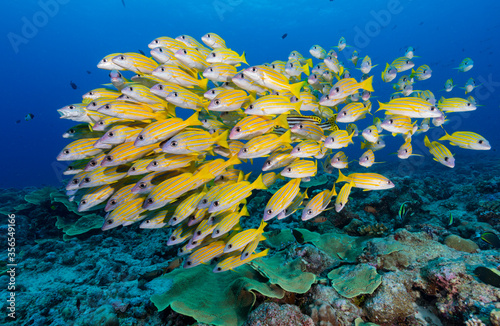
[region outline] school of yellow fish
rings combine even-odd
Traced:
[[[390,83],[401,73],[411,69],[411,75],[402,75],[393,86],[396,91],[386,103],[377,102],[378,110],[384,111],[385,119],[375,118],[369,127],[359,132],[355,123],[372,113],[373,76],[369,75],[374,66],[367,55],[357,69],[362,73],[359,81],[352,77],[347,65],[338,60],[337,52],[348,46],[344,38],[329,52],[318,45],[312,45],[309,58],[293,50],[287,60],[249,66],[243,53],[239,54],[227,47],[223,38],[211,32],[201,37],[202,43],[190,36],[160,37],[149,43],[151,57],[131,52],[109,54],[98,63],[98,67],[110,71],[110,83],[86,93],[80,103],[68,105],[58,110],[62,118],[80,122],[62,135],[72,140],[56,158],[61,161],[72,161],[64,174],[72,177],[65,188],[71,200],[78,202],[79,211],[102,209],[107,213],[102,230],[139,223],[141,228],[174,228],[167,245],[183,244],[178,253],[184,257],[184,268],[210,263],[217,257],[214,272],[230,270],[267,254],[267,250],[256,251],[268,221],[274,218],[283,219],[302,209],[302,221],[310,220],[332,206],[339,213],[347,203],[352,189],[381,190],[395,187],[389,179],[377,173],[352,173],[345,176],[340,170],[348,168],[349,159],[342,150],[354,143],[355,136],[361,139],[361,148],[366,150],[358,161],[361,166],[368,168],[375,163],[375,152],[385,146],[383,131],[402,136],[397,156],[401,159],[412,157],[412,137],[445,124],[445,114],[477,110],[475,98],[441,98],[438,102],[432,92],[413,89],[417,82],[430,78],[432,73],[429,66],[423,65],[414,70],[414,49],[410,46],[404,55],[387,64],[381,75],[383,82]],[[451,168],[455,165],[453,154],[441,141],[466,149],[487,150],[491,147],[484,137],[470,131],[458,131],[431,142],[425,135],[425,144],[436,161]],[[259,228],[242,230],[239,221],[249,215],[245,202],[253,191],[270,187],[278,179],[291,179],[273,194],[266,206]],[[300,190],[300,183],[315,177],[320,159],[324,171],[331,174],[335,167],[340,173],[332,189],[327,189],[309,199],[306,190]],[[266,157],[262,173],[253,181],[235,166],[258,157]],[[457,69],[465,73],[472,68],[474,62],[467,57]],[[478,87],[472,77],[465,85],[466,94]],[[359,53],[353,50],[350,62],[357,68]],[[448,79],[443,91],[450,92],[454,88],[453,79]],[[122,70],[136,73],[130,80],[121,75]],[[184,120],[176,116],[184,109],[190,116]],[[337,194],[336,183],[344,183]],[[282,168],[280,173],[266,172]]]

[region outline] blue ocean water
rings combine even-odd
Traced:
[[[74,122],[60,120],[56,110],[68,104],[80,102],[82,94],[108,81],[108,72],[97,69],[96,64],[105,55],[115,52],[148,50],[147,45],[154,37],[187,34],[199,38],[207,32],[214,32],[224,37],[230,47],[241,54],[244,50],[249,64],[258,64],[279,59],[284,60],[293,49],[308,56],[308,49],[315,43],[327,49],[337,44],[339,37],[344,36],[351,47],[342,52],[339,58],[346,63],[352,50],[356,49],[362,57],[368,54],[378,66],[373,70],[377,100],[386,101],[393,89],[380,81],[380,73],[386,63],[403,54],[408,45],[416,48],[416,65],[429,64],[433,71],[432,78],[419,84],[423,88],[432,90],[438,98],[443,95],[463,96],[463,90],[455,88],[452,93],[440,92],[446,79],[451,78],[461,87],[471,76],[481,85],[473,93],[481,107],[471,114],[458,114],[446,127],[449,133],[455,130],[468,130],[480,133],[490,141],[493,150],[484,155],[493,155],[500,142],[498,134],[500,75],[500,65],[497,59],[500,24],[497,19],[500,5],[497,1],[484,1],[476,3],[461,1],[360,0],[356,1],[341,0],[253,1],[231,0],[196,1],[158,1],[121,0],[106,1],[46,0],[28,1],[4,1],[1,14],[3,72],[2,85],[2,168],[0,174],[0,187],[15,187],[62,184],[61,173],[66,164],[55,161],[56,154],[69,142],[60,136]],[[465,56],[475,61],[474,69],[464,74],[453,70]],[[458,166],[461,158],[474,160],[478,154],[455,149]],[[397,150],[396,145],[383,150],[383,161],[394,159],[386,155]],[[416,152],[424,152],[421,138],[413,144]],[[24,117],[29,113],[35,114],[33,120],[25,121]],[[444,167],[436,167],[441,171],[452,172]],[[74,82],[78,88],[73,90],[69,82]]]

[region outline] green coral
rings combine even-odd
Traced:
[[[316,280],[315,274],[306,272],[302,272],[301,263],[302,265],[301,259],[297,258],[292,261],[286,263],[286,253],[281,252],[266,260],[257,260],[251,264],[260,272],[269,279],[270,283],[279,285],[283,289],[286,291],[296,293],[305,293],[309,290],[311,286]]]
[[[332,270],[327,276],[332,282],[332,287],[341,295],[347,298],[352,298],[362,294],[372,294],[382,282],[382,276],[377,273],[376,268],[367,264],[354,265],[356,266],[348,265]]]
[[[104,220],[102,216],[95,214],[88,214],[90,215],[85,215],[81,217],[75,222],[72,221],[68,222],[65,218],[58,216],[57,219],[56,226],[58,229],[62,229],[64,233],[68,236],[73,236],[85,233],[93,229],[97,229],[102,227]]]
[[[266,279],[250,266],[246,265],[240,267],[235,271],[231,271],[220,273],[212,273],[212,267],[206,265],[200,265],[190,269],[177,269],[149,283],[148,286],[157,289],[156,293],[151,297],[151,301],[155,304],[160,312],[169,306],[175,311],[181,314],[193,317],[199,322],[217,325],[242,325],[256,300],[255,291],[267,297],[278,298],[283,298],[285,293],[282,289],[275,285],[268,283]]]

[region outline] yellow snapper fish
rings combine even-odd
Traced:
[[[172,64],[162,64],[152,71],[152,75],[164,81],[170,82],[189,88],[193,88],[195,85],[203,89],[207,88],[208,79],[198,79],[194,77],[190,74],[183,70],[177,66]]]
[[[305,58],[302,54],[295,50],[289,54],[288,59],[295,59],[299,61],[302,65],[304,65],[308,64],[310,68],[311,66],[312,68],[312,59]]]
[[[184,130],[172,137],[161,147],[164,152],[174,154],[184,154],[197,153],[208,149],[215,144],[217,144],[228,149],[227,139],[228,131],[226,131],[221,134],[216,133],[212,135],[205,130],[197,129],[191,129],[189,130]]]
[[[303,178],[306,182],[311,177],[315,176],[317,172],[317,160],[312,161],[310,160],[296,160],[285,167],[281,173],[282,176],[290,178]]]
[[[186,89],[179,89],[168,94],[165,98],[166,101],[178,107],[185,109],[189,109],[197,111],[201,111],[203,109],[208,105],[208,101],[202,97],[191,91]]]
[[[335,168],[340,169],[348,168],[348,159],[344,152],[340,151],[339,151],[332,157],[330,161],[330,165]]]
[[[449,79],[445,82],[444,89],[447,92],[451,92],[456,85],[453,84],[453,79]]]
[[[168,37],[162,36],[164,37],[159,37],[155,39],[148,44],[149,49],[153,49],[157,47],[164,47],[174,52],[186,46],[186,44],[176,39],[169,37]]]
[[[490,150],[491,146],[488,140],[487,140],[482,136],[478,134],[473,132],[463,131],[458,131],[450,135],[447,132],[445,136],[439,138],[440,141],[444,140],[448,140],[450,143],[450,145],[457,146],[467,149],[476,150]]]
[[[354,182],[350,181],[352,182],[345,183],[342,187],[336,198],[335,205],[335,209],[337,213],[341,211],[345,206],[347,204],[352,187],[356,186],[355,185]]]
[[[382,80],[387,83],[388,82],[390,82],[396,78],[398,72],[396,67],[388,64],[387,62],[386,65],[386,66],[381,76],[382,76]]]
[[[289,205],[276,216],[277,219],[280,220],[285,218],[295,213],[300,207],[303,203],[304,199],[308,199],[307,193],[307,189],[302,193],[298,193],[297,195]]]
[[[78,204],[78,212],[84,212],[89,210],[102,203],[108,199],[116,190],[116,186],[111,185],[105,184],[98,187],[88,189],[82,197]]]
[[[295,161],[299,159],[295,157],[290,155],[290,151],[286,150],[277,150],[270,154],[266,161],[265,162],[262,169],[264,171],[269,171],[277,169],[284,167]]]
[[[211,201],[208,209],[208,213],[215,213],[232,207],[236,204],[240,202],[251,194],[253,190],[258,189],[267,189],[262,181],[262,175],[258,175],[260,176],[252,183],[245,181],[239,182],[221,187],[219,191]]]
[[[171,202],[175,201],[184,194],[191,190],[195,189],[200,186],[200,183],[206,182],[213,178],[213,175],[207,171],[203,171],[194,175],[191,173],[185,173],[168,179],[155,186],[144,201],[142,207],[147,210],[154,210],[162,207]]]
[[[262,86],[270,89],[279,91],[284,90],[290,91],[293,95],[298,97],[300,94],[300,90],[305,82],[299,82],[294,84],[290,84],[288,79],[282,74],[276,71],[269,67],[263,66],[254,66],[246,69],[243,72],[246,77]]]
[[[210,111],[223,112],[239,110],[245,103],[252,101],[252,97],[242,90],[230,89],[229,90],[225,90],[216,95],[211,101],[207,109]]]
[[[137,198],[123,202],[116,208],[114,210],[107,213],[104,223],[101,229],[104,231],[117,227],[125,223],[130,222],[134,222],[146,217],[147,216],[143,214],[146,210],[142,208],[142,203],[145,198]]]
[[[362,135],[362,137],[366,140],[371,143],[376,143],[379,138],[379,134],[378,127],[375,125],[371,125],[363,130]]]
[[[160,142],[173,136],[187,127],[192,126],[199,126],[203,124],[198,119],[199,117],[198,112],[195,112],[192,116],[185,120],[178,118],[171,118],[151,123],[140,132],[135,140],[134,145],[138,147],[144,146]]]
[[[192,69],[194,69],[200,72],[204,71],[210,64],[205,60],[206,57],[196,49],[187,47],[187,48],[180,49],[174,53],[174,56],[181,62],[185,65]]]
[[[402,72],[410,69],[414,67],[414,63],[409,59],[406,57],[398,57],[400,58],[396,58],[391,64],[392,67],[396,68],[397,72]]]
[[[145,146],[140,147],[136,147],[133,142],[126,142],[116,146],[108,153],[105,156],[101,163],[101,167],[108,167],[120,165],[129,163],[133,161],[141,158],[151,153],[156,149],[158,149],[158,144],[153,144]]]
[[[176,37],[175,39],[181,42],[187,46],[193,48],[201,48],[204,46],[199,42],[195,39],[195,38],[185,34],[184,34]]]
[[[290,129],[292,133],[296,134],[304,138],[317,141],[324,140],[325,136],[324,135],[324,130],[315,122],[304,120],[303,119],[300,123],[295,123],[291,129]]]
[[[352,139],[354,133],[353,131],[350,135],[346,130],[337,130],[333,132],[325,139],[324,145],[326,148],[335,149],[339,149],[345,147],[347,147],[350,143],[354,143]]]
[[[121,55],[121,53],[114,53],[107,55],[102,59],[101,59],[97,65],[98,69],[111,70],[126,70],[123,67],[114,63],[112,59],[119,55]]]
[[[140,195],[135,193],[132,193],[131,190],[135,185],[136,184],[130,184],[120,188],[116,191],[113,194],[108,200],[104,209],[105,213],[113,210],[118,207],[121,203],[128,201],[132,199],[138,198]],[[144,199],[143,197],[142,200]]]
[[[343,37],[342,36],[339,40],[337,47],[340,50],[338,51],[342,51],[347,46],[346,39]]]
[[[240,255],[238,254],[229,257],[223,260],[217,264],[214,268],[213,272],[216,273],[223,272],[228,270],[232,270],[253,260],[259,258],[264,257],[268,254],[269,250],[269,248],[258,253],[254,253],[249,256],[249,257],[242,260]]]
[[[466,58],[460,63],[459,67],[454,68],[452,69],[456,69],[462,72],[466,72],[472,69],[474,64],[472,59],[468,58]]]
[[[317,194],[309,201],[305,207],[302,212],[302,216],[301,217],[302,221],[306,221],[311,219],[315,217],[325,211],[330,203],[332,198],[337,195],[335,187],[335,182],[331,190],[325,190]]]
[[[252,139],[245,144],[238,154],[239,159],[247,159],[261,157],[270,153],[282,145],[291,143],[291,139],[290,137],[291,133],[289,130],[280,136],[273,134],[266,134],[258,136]]]
[[[339,169],[339,176],[336,182],[337,183],[341,182],[354,183],[353,187],[358,188],[364,189],[364,191],[375,190],[381,190],[393,188],[395,185],[387,178],[382,175],[375,173],[352,173],[345,177]]]
[[[116,125],[110,128],[94,145],[97,148],[108,148],[108,145],[117,145],[126,142],[135,140],[137,136],[142,130],[142,125],[136,125],[130,124],[132,125]]]
[[[476,85],[476,83],[474,79],[473,78],[469,78],[465,85],[465,87],[461,87],[459,88],[465,89],[465,94],[471,93],[474,89],[480,86],[481,85]]]
[[[262,135],[270,131],[272,131],[275,126],[279,126],[283,128],[288,129],[289,127],[286,115],[280,115],[276,118],[274,120],[266,116],[251,116],[246,117],[242,119],[232,128],[230,133],[229,138],[233,140],[240,139],[250,139],[257,136]]]
[[[258,83],[246,77],[246,75],[242,72],[241,72],[232,77],[231,82],[235,84],[237,86],[249,92],[261,95],[265,94],[268,90],[264,87],[263,87]]]
[[[209,263],[212,259],[216,258],[222,255],[225,246],[225,242],[221,240],[222,241],[216,241],[204,246],[197,249],[188,257],[184,263],[183,268],[188,269],[186,268],[191,268],[197,266],[201,264],[205,264]]]
[[[243,111],[247,114],[256,115],[273,115],[287,113],[292,110],[294,110],[300,113],[301,102],[291,103],[289,98],[285,96],[273,95],[267,95],[261,97],[253,102]]]
[[[359,165],[367,168],[371,167],[373,164],[378,163],[384,163],[382,162],[375,162],[375,157],[374,152],[370,149],[369,149],[363,153],[359,159],[358,164],[359,162]]]
[[[416,71],[412,69],[412,74],[408,77],[412,78],[415,77],[416,79],[420,81],[428,79],[432,76],[432,71],[428,65],[423,65],[419,67],[418,67]]]
[[[301,65],[301,64],[297,59],[291,58],[293,59],[289,59],[285,66],[285,72],[288,76],[295,77],[299,77],[303,72],[308,77],[310,73],[308,64]]]
[[[314,140],[305,140],[296,145],[290,153],[292,156],[300,158],[306,158],[319,156],[324,157],[323,153],[322,144]]]
[[[299,185],[300,186],[301,179],[293,179],[286,184],[277,191],[275,193],[268,202],[264,211],[263,221],[267,221],[275,217],[288,206],[289,206],[294,199],[300,191]]]
[[[205,45],[206,45],[213,49],[220,48],[226,48],[226,45],[224,39],[218,35],[214,33],[208,33],[204,35],[203,35],[201,39]]]
[[[440,110],[446,112],[462,112],[473,111],[477,109],[476,104],[469,100],[470,99],[456,98],[449,98],[447,99],[443,97],[442,96],[437,105]]]
[[[172,216],[169,221],[169,226],[175,226],[187,219],[191,214],[193,214],[197,207],[198,203],[201,199],[208,191],[205,184],[203,191],[193,193],[184,199],[177,205],[175,210]]]
[[[170,209],[162,209],[164,210],[155,211],[151,214],[148,214],[146,218],[139,226],[139,228],[144,229],[156,229],[161,228],[167,225],[167,215],[170,215],[171,211]]]
[[[59,154],[56,159],[59,161],[68,161],[81,160],[87,158],[89,158],[101,153],[103,149],[93,147],[94,143],[100,138],[85,138],[83,139],[76,140],[69,144],[64,147]]]
[[[217,223],[215,228],[212,233],[212,238],[218,238],[226,234],[232,230],[239,229],[238,225],[240,220],[242,216],[250,216],[245,204],[239,212],[230,212],[222,215],[222,219]]]
[[[424,155],[417,154],[413,154],[412,149],[411,141],[411,137],[407,137],[405,140],[404,144],[398,149],[397,154],[398,158],[403,159],[407,159],[411,156],[422,156]]]
[[[346,78],[339,81],[333,86],[328,95],[329,95],[330,100],[346,98],[346,97],[358,92],[359,89],[367,90],[373,93],[372,81],[373,77],[371,75],[369,78],[363,81],[358,83],[354,78]]]
[[[309,52],[313,57],[317,59],[322,60],[326,57],[327,53],[325,49],[318,45],[313,45],[309,50]]]
[[[284,180],[285,179],[284,177],[273,172],[271,172],[263,175],[263,181],[264,185],[268,188],[273,185],[276,181],[278,179]]]
[[[370,57],[369,56],[365,56],[363,60],[359,69],[360,69],[363,74],[368,74],[371,70],[373,68],[377,66],[378,65],[372,65],[372,62]]]
[[[343,107],[337,115],[336,120],[338,122],[347,123],[354,122],[361,119],[365,118],[366,114],[371,112],[371,108],[372,106],[371,102],[353,102],[355,103],[350,103]]]
[[[101,167],[93,170],[87,173],[81,180],[79,184],[79,189],[96,187],[108,184],[114,183],[127,176],[128,166],[116,166],[111,168]]]
[[[138,74],[151,74],[154,69],[158,66],[158,63],[151,59],[141,54],[131,52],[127,53],[120,54],[116,56],[112,59],[112,62],[121,67],[127,70],[133,71]]]
[[[151,119],[158,120],[163,120],[167,118],[167,113],[164,111],[154,111],[151,107],[146,104],[115,100],[115,101],[104,105],[99,108],[96,112],[121,119],[125,119],[138,121],[151,120]]]
[[[416,124],[416,121],[412,123],[410,117],[398,115],[390,115],[380,124],[381,128],[390,132],[394,135],[399,133],[404,134],[410,133],[411,134],[415,133],[418,127]]]
[[[386,111],[386,114],[397,115],[403,115],[412,118],[428,118],[439,117],[443,115],[441,111],[437,108],[424,99],[413,97],[403,97],[394,99],[387,103],[378,102],[380,107],[377,111],[384,110]]]
[[[455,164],[455,160],[451,152],[442,144],[436,141],[430,142],[429,138],[426,135],[424,141],[425,146],[429,148],[429,152],[434,156],[434,160],[448,167],[453,168],[454,168]]]
[[[127,173],[129,176],[134,175],[140,175],[152,172],[147,169],[148,165],[156,158],[155,154],[150,156],[146,157],[133,162],[133,164],[130,168]]]
[[[224,63],[213,63],[203,71],[203,77],[204,77],[214,82],[230,82],[237,72],[235,67],[232,65]]]
[[[242,63],[248,64],[245,58],[245,53],[243,52],[241,56],[233,50],[225,48],[215,48],[206,58],[207,63],[224,63],[232,65],[239,65]]]

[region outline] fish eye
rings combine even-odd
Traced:
[[[345,116],[347,115],[347,112],[345,111],[341,113]]]
[[[215,104],[218,105],[220,104],[220,100],[218,100],[214,101]]]
[[[222,269],[223,268],[219,267],[218,266],[217,271],[221,271]]]
[[[199,237],[202,233],[201,231],[197,231],[196,233]],[[195,244],[195,241],[191,242],[194,244]]]
[[[428,71],[424,69],[423,72],[424,74]]]
[[[254,107],[254,105],[251,105],[247,108],[249,109],[253,109]]]
[[[110,105],[108,103],[106,106],[105,104],[105,109],[110,109]]]
[[[185,50],[182,51],[184,52],[182,53],[187,54],[187,51]]]
[[[241,128],[240,127],[236,127],[235,130],[237,132],[241,132]]]
[[[67,149],[63,151],[63,154],[68,154],[71,152]]]
[[[467,103],[467,106],[471,106],[471,103]]]
[[[203,199],[201,202],[203,203],[201,204],[206,204],[207,203],[207,199]]]
[[[209,71],[212,72],[213,72],[213,68],[209,68]]]
[[[307,215],[312,215],[313,213],[313,212],[310,208],[307,212]]]
[[[147,187],[147,184],[144,182],[142,182],[138,185],[140,186],[138,187],[143,189]]]
[[[191,261],[187,261],[186,264],[189,266],[192,264]]]
[[[271,210],[270,208],[268,211],[267,209],[267,214],[272,214],[273,212],[272,208]]]
[[[483,140],[479,140],[478,143],[479,144],[483,144]]]
[[[69,131],[68,129],[68,133],[72,134],[76,132],[75,131],[74,129],[70,129]]]
[[[173,147],[176,147],[178,145],[177,141],[172,141],[170,145]]]
[[[216,57],[216,54],[214,53],[210,54],[213,56],[211,57]]]
[[[391,181],[387,181],[387,184],[391,184]]]
[[[156,39],[153,41],[157,44],[160,42],[158,41],[160,40]]]
[[[296,149],[299,153],[301,149],[302,148],[298,147]]]
[[[220,202],[218,201],[214,201],[213,204],[214,208],[215,207],[219,206]]]
[[[73,185],[74,184],[78,184],[79,183],[79,179],[76,178],[72,180]]]
[[[174,97],[178,97],[178,93],[176,92],[174,92],[172,93]]]
[[[390,119],[389,122],[391,125],[393,123],[393,119]]]
[[[443,159],[447,162],[449,159],[450,158],[446,157]]]
[[[163,52],[163,49],[161,47],[157,50],[160,52]]]
[[[232,248],[232,244],[228,244],[228,248],[231,249]]]
[[[112,224],[113,223],[113,219],[111,219],[107,220],[107,222],[108,224]]]
[[[286,172],[291,172],[293,170],[290,168],[285,169],[288,171]]]
[[[72,104],[71,106],[70,104],[69,109],[74,109],[75,108]]]
[[[209,34],[205,35],[209,38],[212,36]]]
[[[365,159],[368,160],[370,158],[367,156],[365,156]]]
[[[88,202],[85,200],[81,200],[80,204],[83,205],[84,205]]]
[[[248,149],[247,148],[243,148],[243,152],[246,153],[248,152]]]
[[[254,66],[252,69],[252,72],[256,72],[257,70]]]
[[[267,161],[264,163],[268,166],[272,165],[271,164],[271,161]]]
[[[162,67],[159,69],[163,72],[166,70],[164,69],[166,68]]]
[[[290,63],[290,67],[292,67],[293,69],[294,65],[293,63],[292,63]]]
[[[108,161],[113,161],[113,157],[109,155],[104,158]]]
[[[124,60],[126,58],[123,56],[124,55],[120,56],[120,60]]]
[[[163,90],[163,85],[158,85],[158,89],[161,90]]]
[[[111,130],[109,133],[108,131],[108,136],[111,137],[115,136],[114,135],[114,134]]]
[[[153,161],[152,164],[154,166],[158,166],[158,162],[157,161]]]
[[[430,111],[434,111],[436,108],[434,106],[430,108]]]
[[[117,203],[115,199],[114,199],[110,201],[111,206],[112,205],[116,205],[116,203]]]
[[[107,59],[102,59],[102,62],[107,62]]]
[[[87,177],[83,179],[83,182],[88,183],[92,180],[88,177]]]
[[[147,201],[148,204],[151,204],[155,201],[151,198],[148,198]]]
[[[136,171],[136,169],[137,168],[133,167],[132,166],[131,171]]]
[[[176,238],[175,236],[171,236],[170,238],[173,242],[174,240],[175,242]]]
[[[336,87],[335,90],[335,92],[340,92],[340,88],[338,87]]]
[[[408,60],[407,59],[406,64],[410,64],[410,61]]]
[[[139,140],[143,141],[144,140],[144,136],[143,135],[139,135],[138,138]]]

